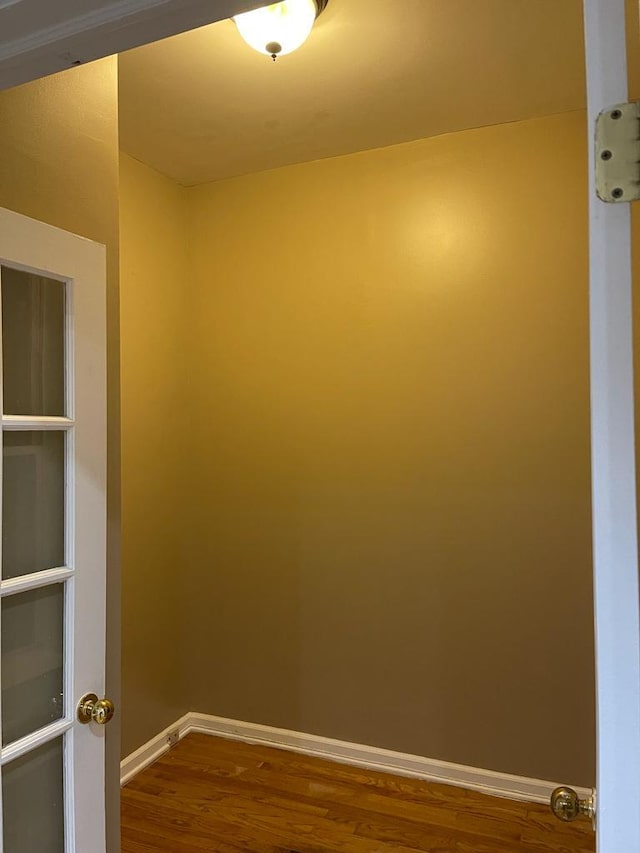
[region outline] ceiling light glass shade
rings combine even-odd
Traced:
[[[312,29],[318,10],[316,0],[283,0],[280,2],[235,16],[234,20],[241,36],[252,48],[259,52],[274,58],[288,54],[300,47],[307,39]]]

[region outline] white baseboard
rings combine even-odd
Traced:
[[[187,714],[151,739],[121,761],[120,768],[120,781],[122,786],[155,761],[170,748],[169,738],[170,734],[178,730],[180,739],[185,736],[191,715]]]
[[[168,735],[177,729],[181,738],[192,732],[196,732],[244,742],[264,745],[322,758],[359,767],[461,787],[500,797],[523,801],[548,803],[550,794],[558,783],[524,777],[452,763],[334,739],[262,725],[191,712],[187,714],[122,761],[121,766],[121,784],[123,785],[168,750]],[[579,797],[585,798],[592,794],[590,790],[576,787]]]

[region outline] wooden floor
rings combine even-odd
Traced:
[[[546,806],[513,802],[451,787],[349,767],[274,749],[193,734],[135,778],[122,790],[122,853],[149,853],[166,850],[175,853],[241,853],[327,853],[408,853],[422,850],[431,853],[583,853],[595,850],[594,836],[587,821],[564,825],[553,818]]]

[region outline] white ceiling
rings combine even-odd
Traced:
[[[187,186],[299,162],[357,151],[464,129],[583,108],[585,97],[581,0],[331,0],[307,43],[298,51],[274,63],[250,49],[240,38],[233,23],[227,20],[120,55],[120,107],[122,150]]]

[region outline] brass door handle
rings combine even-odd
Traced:
[[[565,822],[573,821],[582,816],[593,819],[595,813],[594,798],[580,799],[576,791],[570,787],[562,786],[555,789],[552,793],[550,799],[551,810],[558,819]]]
[[[115,713],[115,707],[112,701],[106,698],[100,700],[97,695],[93,693],[89,693],[82,697],[78,705],[77,712],[77,716],[80,723],[87,724],[93,721],[99,725],[106,725],[113,717]]]

